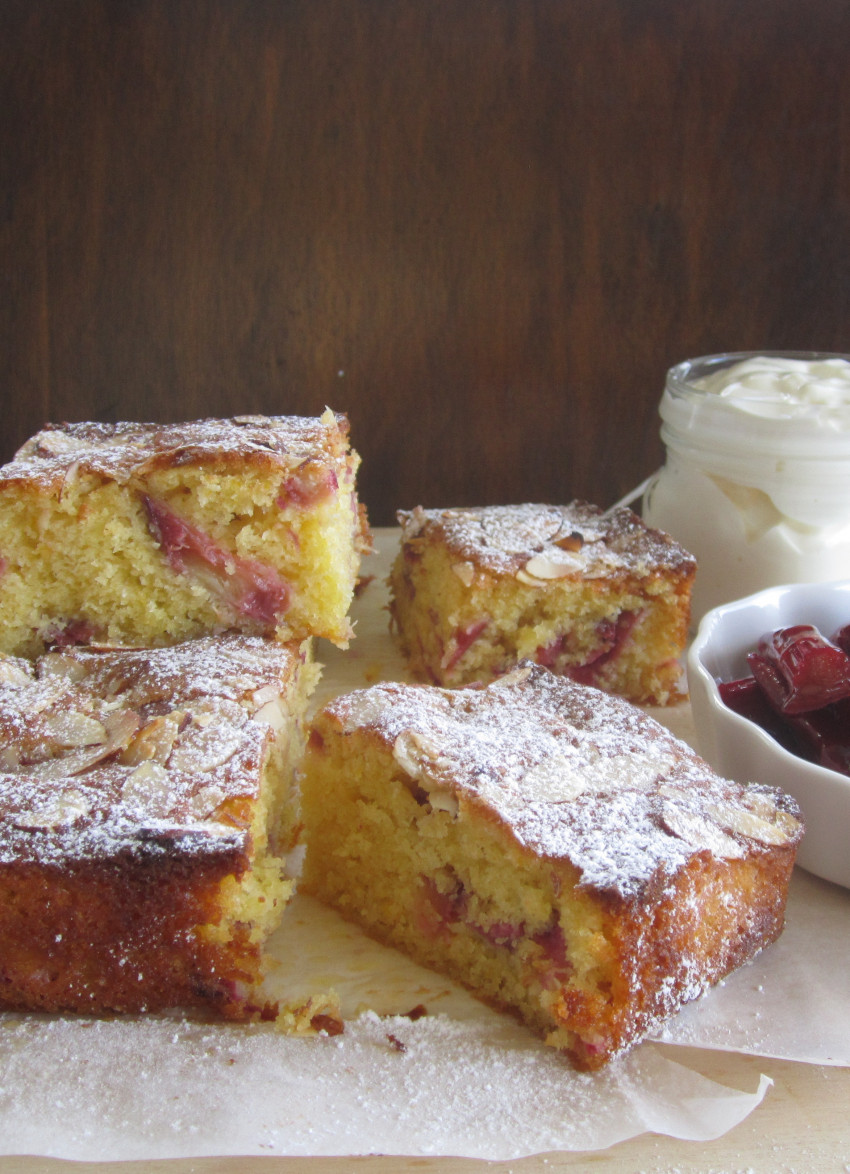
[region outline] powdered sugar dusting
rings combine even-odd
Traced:
[[[531,578],[599,577],[625,570],[645,573],[649,570],[693,565],[693,558],[664,533],[648,528],[634,512],[622,508],[605,513],[600,508],[580,500],[566,505],[527,504],[455,509],[417,509],[399,512],[403,544],[424,535],[443,541],[453,558],[502,574],[529,574]]]
[[[247,834],[244,818],[231,818],[232,801],[255,799],[273,728],[258,714],[269,706],[270,691],[284,696],[305,653],[298,645],[278,645],[252,637],[206,638],[156,650],[75,648],[47,654],[26,672],[24,662],[7,660],[11,670],[0,683],[0,861],[104,858],[120,851],[149,855],[170,850],[178,839],[183,852],[214,852],[244,845]]]
[[[594,1078],[570,1071],[556,1052],[527,1037],[518,1026],[492,1012],[463,1022],[432,1014],[413,1022],[404,1016],[382,1018],[369,1012],[347,1025],[345,1035],[315,1039],[284,1038],[263,1024],[218,1027],[154,1017],[138,1021],[1,1018],[4,1080],[0,1093],[0,1154],[30,1153],[81,1161],[190,1159],[204,1156],[263,1157],[373,1154],[464,1157],[502,1161],[551,1151],[600,1149],[648,1130],[704,1140],[732,1127],[756,1106],[765,1092],[739,1094],[668,1060],[658,1048],[642,1049]]]
[[[743,834],[746,813],[769,808],[773,822],[788,841],[802,834],[791,799],[763,788],[754,791],[715,775],[699,756],[643,711],[617,697],[570,682],[536,666],[524,666],[485,689],[446,690],[427,686],[384,684],[337,699],[328,708],[346,731],[368,726],[392,747],[405,746],[399,761],[414,760],[415,771],[458,798],[461,808],[468,802],[485,805],[510,827],[518,840],[540,855],[570,860],[579,871],[582,884],[636,898],[651,879],[673,874],[697,851],[731,857],[758,850],[760,841]],[[702,837],[695,833],[701,819],[711,826]]]
[[[14,460],[0,469],[0,483],[33,479],[45,484],[61,481],[73,467],[124,482],[153,466],[186,465],[237,458],[281,466],[282,473],[295,468],[303,461],[325,454],[333,457],[346,451],[348,426],[346,418],[327,411],[321,418],[244,416],[227,419],[208,419],[172,424],[132,422],[107,423],[83,422],[48,426],[21,446]]]

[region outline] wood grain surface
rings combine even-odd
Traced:
[[[363,455],[361,488],[375,524],[391,523],[396,507],[586,497],[606,506],[649,474],[661,458],[657,410],[666,368],[682,358],[728,349],[807,348],[850,351],[850,5],[841,0],[211,0],[3,0],[0,4],[0,459],[48,419],[175,419],[246,412],[316,413],[326,404],[350,414],[355,445]]]

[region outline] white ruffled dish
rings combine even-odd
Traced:
[[[790,753],[753,722],[730,710],[720,699],[717,681],[727,681],[750,675],[745,654],[754,649],[761,636],[776,629],[802,623],[814,624],[827,637],[850,621],[850,579],[826,583],[793,585],[771,588],[706,613],[688,655],[688,680],[692,710],[700,752],[719,773],[742,782],[756,782],[779,787],[794,797],[801,806],[807,829],[797,857],[799,865],[817,876],[850,888],[850,777],[806,761]]]

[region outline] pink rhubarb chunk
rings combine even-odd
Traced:
[[[176,572],[196,577],[214,594],[237,614],[270,626],[290,607],[292,593],[290,584],[273,568],[257,560],[238,556],[224,549],[199,528],[181,518],[162,503],[146,495],[143,499],[151,534],[161,547],[171,568]]]
[[[455,647],[444,667],[446,672],[451,672],[458,663],[461,658],[488,626],[488,619],[483,619],[463,628],[457,630],[454,635]]]
[[[338,479],[334,470],[317,466],[312,462],[306,461],[295,472],[283,481],[276,502],[280,509],[290,505],[300,508],[310,507],[328,498],[338,490]]]

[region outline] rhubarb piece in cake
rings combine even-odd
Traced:
[[[27,442],[10,463],[0,468],[0,651],[35,656],[47,646],[91,641],[157,646],[230,629],[287,640],[321,635],[345,647],[352,631],[347,616],[369,532],[354,488],[358,457],[349,447],[347,420],[328,411],[320,418],[250,416],[170,425],[84,423],[50,426]]]
[[[682,698],[680,657],[687,639],[695,560],[669,537],[647,527],[637,515],[625,508],[607,513],[580,501],[567,506],[527,505],[400,512],[401,548],[391,571],[391,612],[395,634],[416,678],[448,687],[491,680],[526,658],[576,680],[645,704],[665,704]]]
[[[303,750],[304,711],[319,671],[309,658],[310,641],[283,645],[257,637],[234,635],[193,641],[157,650],[72,648],[46,654],[36,662],[0,657],[0,1007],[48,1011],[133,1012],[190,1006],[233,1018],[277,1013],[261,996],[263,942],[279,920],[294,886],[284,867],[299,830],[292,774]]]
[[[788,884],[802,827],[793,799],[765,786],[746,786],[718,777],[700,757],[642,710],[626,701],[527,664],[485,687],[450,690],[428,685],[382,684],[336,698],[315,716],[308,741],[303,792],[307,852],[301,885],[384,942],[400,947],[421,963],[454,977],[485,1001],[513,1012],[581,1068],[599,1068],[775,939],[782,930]]]

